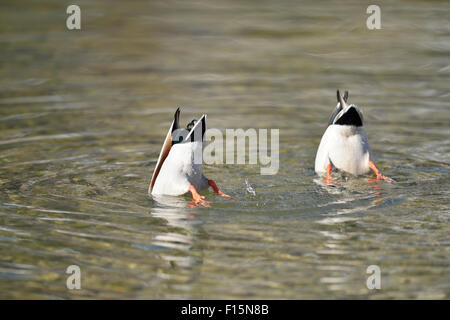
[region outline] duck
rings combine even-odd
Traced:
[[[150,196],[179,196],[190,192],[192,195],[192,202],[197,205],[206,206],[211,205],[201,194],[200,196],[199,191],[210,187],[219,195],[228,198],[233,198],[222,192],[217,186],[214,180],[206,178],[203,173],[202,157],[204,136],[206,129],[206,123],[207,115],[203,114],[198,121],[194,119],[184,128],[180,128],[180,108],[177,108],[162,147],[155,167],[152,176],[148,191]]]
[[[390,182],[395,182],[394,180],[383,175],[374,163],[373,156],[364,126],[364,121],[363,114],[360,108],[354,104],[347,104],[348,98],[348,91],[345,92],[343,97],[338,89],[337,92],[337,104],[333,111],[329,120],[328,125],[322,137],[316,154],[315,163],[315,172],[320,176],[325,176],[325,183],[335,183],[331,176],[331,172],[334,170],[345,172],[355,176],[363,175],[368,173],[372,170],[375,174],[378,180]]]

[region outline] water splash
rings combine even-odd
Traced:
[[[249,182],[248,181],[247,177],[245,180],[246,187],[246,191],[251,194],[251,195],[256,196],[256,192]]]

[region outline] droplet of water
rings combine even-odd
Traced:
[[[251,185],[248,181],[247,177],[245,180],[246,187],[246,191],[254,196],[256,196],[256,192],[255,191]]]

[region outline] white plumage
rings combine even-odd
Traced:
[[[370,170],[369,161],[372,161],[372,156],[367,136],[363,124],[363,118],[362,113],[358,107],[352,104],[348,105],[345,102],[348,96],[347,91],[342,99],[338,90],[338,103],[330,119],[328,127],[323,135],[318,148],[315,161],[315,170],[317,174],[322,175],[326,173],[328,165],[331,164],[331,167],[355,175],[367,174]]]
[[[364,127],[344,126],[332,124],[327,128],[321,140],[317,153],[315,161],[315,172],[321,175],[326,173],[326,169],[329,163],[334,168],[347,172],[354,175],[361,175],[370,172],[369,163],[372,158],[368,139]]]
[[[193,127],[189,129],[180,129],[179,122],[180,109],[176,110],[173,121],[161,150],[152,178],[149,188],[149,194],[156,195],[170,195],[175,196],[184,194],[188,192],[191,185],[197,190],[203,189],[208,187],[208,180],[203,174],[202,160],[203,144],[203,135],[206,130],[206,115],[202,116],[199,121],[192,121]],[[182,136],[182,140],[178,139]]]
[[[175,196],[187,193],[191,184],[198,190],[203,189],[208,187],[208,180],[203,176],[202,165],[194,162],[194,155],[196,153],[201,155],[202,151],[202,142],[195,141],[197,142],[190,142],[180,143],[173,145],[169,153],[162,166],[151,192],[152,195],[171,195]]]

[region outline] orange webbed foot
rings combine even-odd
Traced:
[[[331,174],[332,168],[331,164],[328,164],[326,170],[326,178],[324,179],[324,183],[328,185],[337,185],[337,183],[336,181],[332,179]]]
[[[208,201],[204,200],[205,197],[200,195],[192,184],[189,186],[189,190],[192,194],[192,198],[193,196],[192,202],[197,206],[191,205],[187,205],[192,208],[199,207],[210,207],[210,203]]]
[[[330,177],[326,177],[324,180],[324,184],[329,185],[337,185],[338,183],[334,180],[333,180],[331,176]]]
[[[385,176],[381,174],[378,174],[377,176],[377,180],[385,181],[386,182],[390,183],[394,183],[397,182],[393,179]]]
[[[231,199],[235,199],[233,197],[220,191],[219,190],[218,195],[219,195],[226,198]]]
[[[392,179],[381,174],[382,173],[378,170],[373,161],[369,161],[369,165],[370,169],[372,169],[376,175],[377,176],[377,180],[389,182],[387,183],[395,183],[396,181]]]
[[[217,194],[223,197],[231,199],[235,199],[231,196],[226,194],[219,190],[219,189],[216,184],[213,180],[208,180],[208,183],[213,189]]]
[[[202,199],[197,201],[193,200],[188,204],[188,207],[192,208],[209,207],[210,207],[210,202]]]

